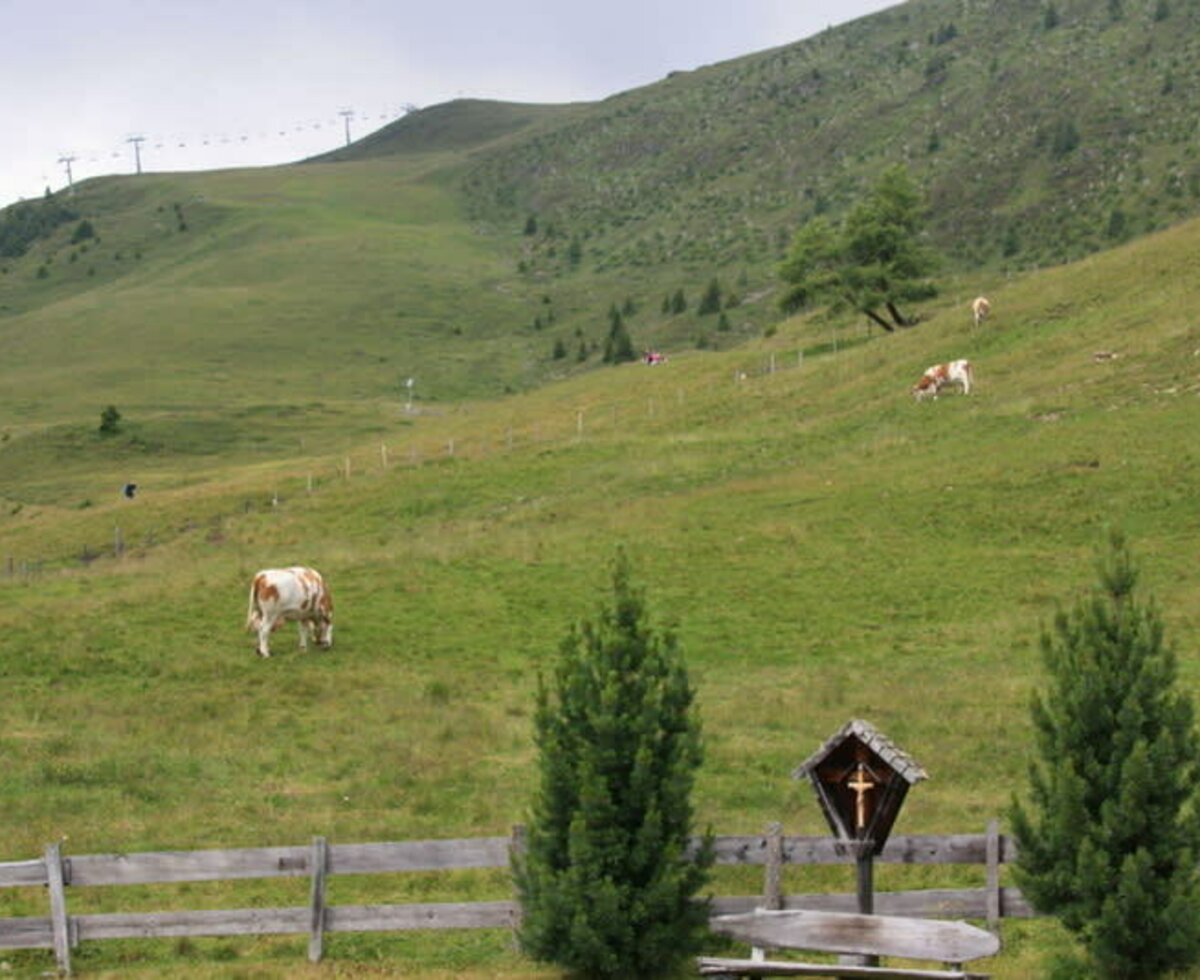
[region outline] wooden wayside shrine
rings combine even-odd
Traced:
[[[718,916],[709,922],[712,929],[750,944],[755,954],[748,960],[701,958],[698,963],[701,974],[712,976],[792,976],[930,978],[954,980],[983,976],[962,971],[964,961],[996,954],[1000,942],[994,935],[966,923],[874,915],[873,860],[882,853],[910,786],[928,777],[923,768],[869,723],[856,719],[847,723],[792,773],[795,778],[807,778],[813,787],[840,854],[852,857],[856,864],[858,913],[760,909],[747,914]],[[765,949],[802,949],[840,956],[837,964],[766,960]],[[945,969],[935,970],[879,965],[883,955],[946,963]]]

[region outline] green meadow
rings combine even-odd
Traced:
[[[110,321],[92,289],[0,320],[25,353],[5,367],[0,465],[0,635],[3,861],[35,858],[51,840],[73,853],[300,844],[319,834],[337,842],[504,835],[525,817],[533,772],[531,692],[569,626],[603,603],[616,548],[628,550],[657,623],[677,629],[697,691],[708,753],[695,792],[700,823],[720,833],[756,833],[775,820],[791,835],[826,832],[815,799],[788,774],[848,718],[866,718],[914,755],[933,777],[910,793],[897,833],[979,832],[1023,788],[1031,748],[1028,700],[1040,677],[1037,636],[1056,611],[1093,582],[1092,560],[1108,525],[1127,531],[1191,691],[1200,685],[1195,561],[1199,336],[1195,320],[1200,224],[1186,224],[1079,263],[1007,280],[950,280],[913,331],[867,336],[860,324],[800,317],[730,351],[678,351],[665,366],[625,365],[520,387],[519,345],[497,334],[492,352],[513,393],[475,391],[444,367],[453,398],[407,406],[395,381],[422,334],[390,342],[367,325],[391,288],[390,316],[405,303],[372,262],[371,226],[383,239],[407,235],[400,219],[359,221],[349,244],[334,232],[363,190],[331,168],[317,190],[281,181],[280,198],[345,194],[338,207],[303,206],[295,231],[218,221],[220,235],[258,236],[244,299],[217,248],[208,272],[191,227],[98,289],[120,290],[124,314]],[[554,976],[520,959],[504,934],[331,937],[325,965],[305,968],[300,939],[95,943],[76,951],[77,970],[95,976]],[[259,660],[243,627],[249,579],[258,567],[308,562],[325,572],[336,601],[335,649],[303,655],[290,628],[276,633],[273,659]],[[361,247],[362,281],[326,286],[363,292],[362,312],[336,324],[328,350],[286,347],[291,253]],[[247,883],[73,892],[73,911],[303,903],[306,885]],[[330,901],[447,901],[508,896],[502,873],[334,881]],[[1005,951],[988,966],[997,977],[1036,976],[1068,941],[1051,922],[1005,922]],[[138,339],[174,317],[207,317],[212,329],[188,366],[159,372]],[[978,390],[917,405],[907,390],[929,362],[970,357]],[[233,173],[188,178],[185,190],[216,210],[253,178]],[[879,888],[977,880],[981,872],[883,868]],[[850,872],[788,870],[785,888],[851,890]],[[0,915],[45,915],[41,890],[0,895]],[[2,953],[15,975],[37,975],[53,964],[49,952]],[[720,870],[713,891],[753,893],[757,875]],[[992,297],[994,317],[974,331],[965,303],[978,290]],[[116,436],[96,432],[98,409],[111,400],[125,416]],[[193,306],[178,298],[211,275],[221,283]],[[471,238],[455,247],[480,249],[472,278],[499,252]],[[166,207],[185,185],[145,182]],[[523,298],[496,288],[487,303],[499,311]],[[132,501],[116,492],[127,478],[142,486]],[[437,223],[438,190],[420,190]],[[469,302],[445,284],[448,308]]]
[[[1200,693],[1200,586],[1194,576],[1200,419],[1200,176],[1195,153],[1196,5],[1059,3],[1052,26],[1041,8],[920,0],[788,46],[688,72],[590,105],[520,106],[465,100],[421,110],[326,158],[283,168],[101,178],[77,185],[69,220],[0,260],[0,861],[33,860],[53,841],[71,854],[244,847],[504,835],[526,818],[535,771],[533,693],[568,629],[607,601],[612,558],[625,549],[657,625],[677,631],[697,694],[707,753],[695,790],[699,829],[755,835],[777,820],[789,835],[827,832],[814,797],[789,774],[849,718],[865,718],[912,754],[932,776],[909,794],[896,833],[978,833],[1026,788],[1041,631],[1094,582],[1093,561],[1111,526],[1126,532],[1190,693]],[[885,336],[846,316],[779,317],[776,266],[794,229],[816,214],[837,218],[896,159],[905,160],[930,201],[929,241],[946,259],[917,328]],[[78,974],[99,977],[557,977],[520,957],[503,932],[330,935],[324,964],[307,966],[303,938],[91,942],[72,954]],[[249,582],[256,569],[300,563],[320,568],[334,592],[335,648],[303,654],[288,627],[261,661],[244,626]],[[70,890],[72,912],[304,905],[307,881]],[[332,905],[509,898],[507,876],[493,872],[332,879]],[[1004,921],[1002,954],[980,966],[1001,980],[1047,975],[1071,941],[1052,920]],[[963,357],[975,364],[976,391],[916,404],[908,391],[928,364]],[[979,886],[983,869],[880,866],[878,888]],[[637,349],[661,348],[667,364],[600,364],[613,312],[619,310]],[[851,868],[788,869],[786,891],[852,891]],[[0,972],[33,978],[54,967],[50,951],[0,951]],[[44,888],[0,892],[0,917],[46,915]],[[760,892],[759,870],[720,868],[713,894]],[[980,292],[992,299],[993,317],[975,330],[967,306]],[[722,288],[721,316],[696,309],[710,281]],[[115,434],[97,431],[108,405],[122,416]]]

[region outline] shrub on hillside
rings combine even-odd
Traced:
[[[101,420],[99,428],[99,432],[106,435],[116,433],[121,416],[120,412],[112,405],[108,405],[101,413]]]

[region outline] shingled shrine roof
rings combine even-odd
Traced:
[[[833,735],[812,755],[793,771],[792,776],[797,779],[811,777],[812,772],[836,749],[848,738],[852,736],[865,745],[885,762],[910,785],[929,778],[924,769],[909,755],[894,744],[891,740],[868,723],[858,719],[852,719]]]

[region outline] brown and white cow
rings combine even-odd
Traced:
[[[979,327],[990,313],[991,305],[988,299],[983,296],[979,296],[971,302],[971,308],[974,326]]]
[[[962,359],[930,366],[911,390],[915,399],[920,400],[929,397],[936,399],[941,389],[950,385],[957,385],[964,395],[970,393],[973,377],[973,369],[969,361]]]
[[[331,648],[333,639],[333,607],[331,595],[320,573],[310,567],[297,567],[261,570],[255,575],[250,588],[246,629],[257,633],[256,653],[265,658],[270,656],[268,641],[271,633],[286,621],[298,621],[301,649],[307,649],[310,636],[323,649]]]

